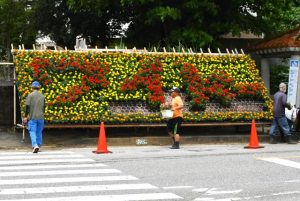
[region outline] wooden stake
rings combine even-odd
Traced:
[[[57,50],[57,48],[55,44],[54,48],[56,52]]]
[[[106,45],[105,47],[106,51],[106,53],[108,53],[108,49]]]
[[[19,50],[21,50],[21,45],[19,45]]]
[[[65,51],[67,51],[68,50],[66,46],[65,47]]]
[[[164,54],[165,53],[167,52],[165,47],[163,47]]]
[[[230,53],[227,47],[226,50],[227,54],[231,54]]]
[[[15,49],[14,48],[13,43],[11,43],[11,50]]]
[[[96,45],[95,47],[96,51],[98,48]]]
[[[185,51],[183,47],[182,48],[182,52],[185,53]]]
[[[236,55],[237,54],[239,54],[237,49],[235,48]]]
[[[176,53],[176,51],[174,47],[173,48],[173,52]]]
[[[241,50],[242,54],[244,55],[245,54],[242,48]]]
[[[25,50],[24,45],[23,43],[22,46],[22,50]]]
[[[222,54],[219,48],[217,49],[219,54],[221,55]]]
[[[33,44],[33,50],[36,50],[35,44]]]
[[[155,54],[157,51],[155,46],[154,49]]]
[[[208,48],[208,51],[211,55],[211,51],[210,48]]]
[[[200,53],[203,54],[203,51],[201,47],[200,49]]]

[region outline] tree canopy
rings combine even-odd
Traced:
[[[63,0],[0,0],[0,19],[1,23],[0,44],[4,49],[10,48],[10,43],[34,44],[36,35],[49,35],[59,46],[73,48],[76,41],[76,36],[85,37],[89,45],[103,47],[112,43],[118,38],[122,37],[128,47],[150,47],[154,45],[173,46],[183,45],[197,48],[202,47],[218,47],[218,36],[230,32],[237,36],[243,31],[248,31],[257,34],[263,34],[267,37],[272,37],[278,33],[295,27],[300,24],[300,3],[296,0],[185,0]],[[122,28],[124,24],[130,25],[126,31]]]

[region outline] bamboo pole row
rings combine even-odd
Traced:
[[[113,52],[134,53],[155,54],[192,54],[190,55],[199,54],[222,55],[243,55],[245,54],[243,50],[244,49],[240,49],[240,53],[236,48],[231,50],[230,51],[227,47],[225,53],[222,53],[220,49],[218,47],[217,52],[218,53],[213,53],[210,48],[208,48],[206,53],[201,47],[198,52],[194,52],[192,48],[184,48],[182,47],[180,52],[176,51],[176,50],[173,46],[172,51],[173,52],[168,52],[165,47],[161,48],[164,50],[161,52],[157,51],[157,47],[153,47],[153,51],[148,51],[145,46],[143,49],[138,49],[135,47],[131,49],[127,49],[126,45],[125,47],[121,49],[116,46],[114,49],[110,49],[106,46],[102,49],[95,46],[95,48],[91,49],[77,49],[75,45],[74,50],[70,50],[66,47],[62,50],[58,50],[57,46],[54,46],[54,50],[52,51],[69,51],[84,52],[89,51],[104,52],[108,53],[109,52]],[[24,48],[24,44],[18,46],[18,50],[14,48],[13,44],[11,44],[11,50],[12,52],[17,51],[31,51],[30,49],[26,49]],[[32,46],[34,51],[41,51],[50,50],[48,49],[47,49],[46,45],[42,44],[39,49],[37,49],[34,43]]]

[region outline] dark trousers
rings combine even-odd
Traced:
[[[177,118],[172,118],[168,120],[167,125],[167,129],[168,133],[177,134],[179,134],[181,130],[181,126],[183,119],[182,117],[175,117]]]

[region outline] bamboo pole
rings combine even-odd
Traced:
[[[182,46],[182,51],[185,55],[185,51],[183,47]]]

